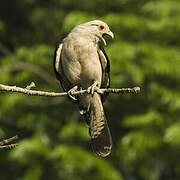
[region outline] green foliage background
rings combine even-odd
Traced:
[[[72,27],[80,23],[96,19],[105,20],[115,35],[114,41],[108,40],[108,46],[105,47],[111,63],[111,86],[116,88],[140,86],[142,90],[139,95],[110,95],[105,105],[106,112],[113,139],[113,145],[112,154],[105,159],[97,157],[91,150],[90,141],[88,134],[88,130],[79,114],[76,106],[64,98],[32,97],[14,93],[0,92],[0,135],[1,139],[10,137],[14,135],[19,135],[18,146],[10,150],[6,149],[0,150],[0,180],[38,180],[42,179],[79,180],[83,179],[106,180],[180,180],[180,174],[180,56],[180,0],[174,0],[96,0],[45,0],[9,0],[1,2],[0,8],[0,83],[25,87],[33,81],[37,84],[35,89],[60,92],[60,84],[56,81],[52,66],[54,49],[68,33]]]

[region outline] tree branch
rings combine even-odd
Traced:
[[[29,88],[23,88],[15,86],[9,86],[1,84],[0,85],[0,91],[4,91],[13,92],[21,93],[29,95],[38,96],[42,96],[57,97],[66,96],[69,94],[65,92],[62,93],[50,92],[48,92],[35,90],[31,90],[28,85],[27,87]],[[111,88],[103,89],[95,89],[95,92],[99,92],[97,93],[102,94],[109,92],[107,93],[139,93],[140,91],[140,87],[134,87],[132,88],[125,88],[115,89]],[[88,93],[88,90],[80,90],[72,93],[72,95],[76,95],[81,94]]]
[[[66,96],[69,94],[65,92],[63,93],[48,92],[42,91],[32,90],[30,89],[35,87],[35,85],[33,82],[25,88],[23,88],[15,86],[9,86],[1,84],[0,85],[0,91],[4,91],[13,92],[21,93],[29,95],[37,96],[41,96],[58,97]],[[114,88],[100,89],[96,88],[95,91],[96,92],[100,93],[98,94],[103,94],[108,92],[109,93],[139,93],[140,91],[140,87],[135,87],[131,88],[127,88],[113,89]],[[11,148],[16,146],[18,144],[13,144],[5,145],[8,143],[18,138],[19,137],[15,136],[14,137],[0,141],[0,149],[7,148]],[[76,91],[71,93],[71,95],[76,95],[81,94],[88,93],[88,90],[79,90],[81,91]]]
[[[15,136],[14,136],[8,139],[3,139],[5,140],[0,141],[0,149],[7,148],[11,148],[16,146],[18,144],[14,143],[16,144],[12,144],[6,145],[6,144],[19,138],[18,137],[17,135]]]

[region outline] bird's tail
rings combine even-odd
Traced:
[[[89,128],[89,133],[91,137],[93,150],[94,150],[97,155],[104,157],[110,154],[112,146],[112,141],[110,131],[108,127],[107,121],[104,113],[103,106],[101,100],[100,95],[96,93],[94,93],[94,95],[90,98],[88,99],[92,99],[89,102],[89,107],[83,110],[83,115]]]

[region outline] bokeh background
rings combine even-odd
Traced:
[[[38,90],[61,92],[60,86],[56,79],[52,68],[54,49],[75,25],[91,20],[98,19],[105,21],[110,27],[116,36],[113,40],[107,39],[108,45],[105,49],[110,59],[111,67],[111,87],[115,88],[141,86],[141,94],[110,94],[105,104],[105,109],[113,139],[113,147],[111,155],[106,158],[99,158],[92,152],[88,130],[78,112],[77,107],[65,98],[33,97],[15,93],[0,92],[0,138],[2,139],[18,135],[18,147],[11,149],[0,149],[0,179],[5,180],[92,180],[180,180],[180,174],[180,43],[180,0],[174,0],[75,0],[7,0],[1,2],[0,9],[0,83],[8,85],[15,85],[25,87],[34,81]]]

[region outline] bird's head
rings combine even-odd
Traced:
[[[104,36],[107,35],[111,37],[112,38],[114,38],[114,35],[107,24],[102,21],[98,20],[94,20],[80,25],[85,27],[90,31],[88,32],[94,35],[100,39],[104,44],[105,46],[106,44],[106,40],[105,42]]]

